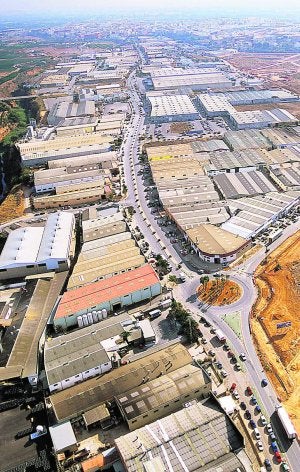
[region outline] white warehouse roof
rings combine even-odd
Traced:
[[[149,100],[151,104],[151,116],[154,117],[165,116],[182,115],[199,114],[195,107],[188,95],[179,94],[177,95],[151,96],[148,96]]]

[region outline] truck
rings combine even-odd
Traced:
[[[269,245],[271,244],[283,234],[283,230],[282,229],[278,229],[278,230],[273,232],[269,234],[267,242],[268,246]]]
[[[220,329],[217,329],[215,334],[220,342],[223,343],[227,342],[226,341],[226,338]]]
[[[287,412],[283,406],[281,405],[277,405],[276,407],[276,411],[282,425],[288,437],[288,438],[292,440],[296,438],[296,432],[292,422]]]

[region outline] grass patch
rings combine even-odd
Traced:
[[[13,72],[3,77],[0,77],[0,85],[4,84],[6,82],[14,79],[18,76],[19,72],[20,71],[16,71],[14,72]]]
[[[228,324],[228,325],[234,332],[237,336],[238,338],[242,339],[241,319],[241,313],[240,311],[236,311],[236,312],[225,314],[220,317]]]

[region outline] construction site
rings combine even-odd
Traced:
[[[291,418],[298,433],[300,433],[300,355],[299,347],[300,341],[300,329],[299,311],[300,295],[300,230],[269,254],[255,272],[254,279],[258,293],[258,297],[252,309],[251,325],[253,337],[258,353],[264,368],[276,391],[278,398],[285,406]]]

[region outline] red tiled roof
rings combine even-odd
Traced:
[[[136,291],[141,290],[157,283],[159,279],[153,268],[148,264],[134,270],[92,283],[83,287],[71,290],[64,293],[56,311],[55,318],[61,318],[97,305],[107,301],[127,295]]]

